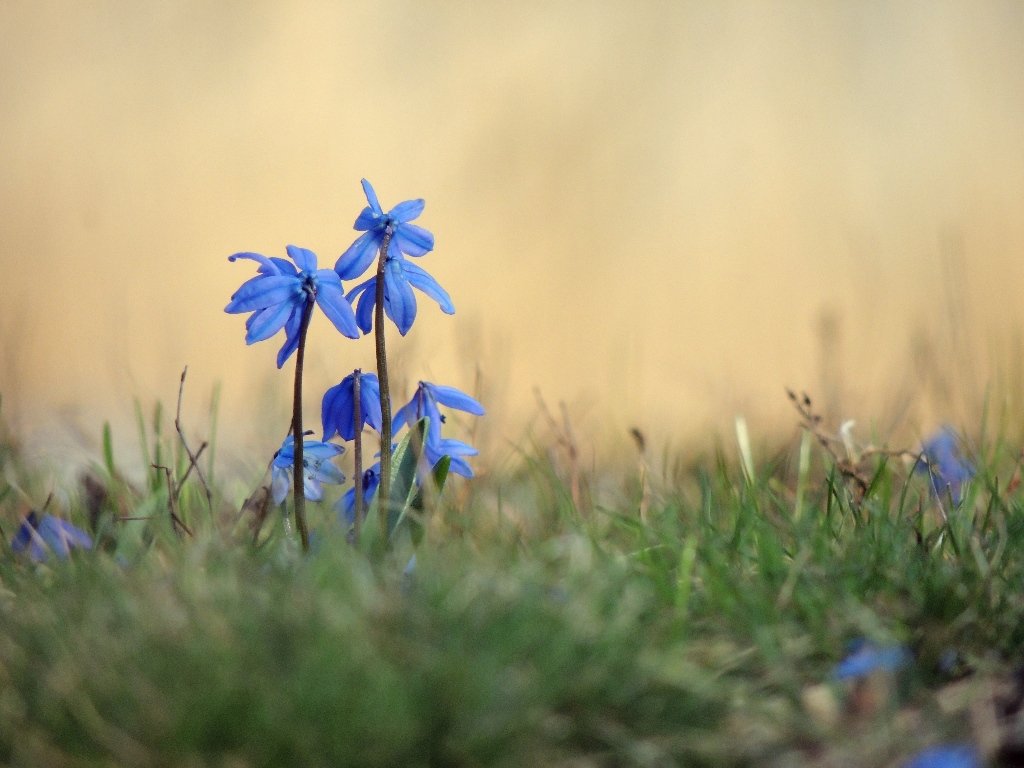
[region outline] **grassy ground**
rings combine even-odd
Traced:
[[[184,485],[175,511],[192,533],[176,533],[169,519],[166,486],[158,475],[146,490],[119,481],[112,458],[64,508],[54,501],[49,510],[87,528],[91,517],[99,527],[96,549],[35,565],[0,543],[0,763],[15,766],[670,766],[899,766],[924,746],[970,742],[990,765],[1022,765],[1024,672],[1024,510],[1019,492],[1005,489],[1018,468],[1011,447],[982,444],[975,478],[958,508],[935,496],[906,458],[877,453],[852,462],[809,441],[782,447],[768,463],[743,465],[718,456],[654,474],[629,465],[588,477],[552,456],[525,459],[521,468],[447,490],[446,504],[434,513],[411,575],[403,576],[409,549],[373,561],[346,543],[329,508],[312,509],[316,551],[302,558],[272,514],[257,546],[251,541],[251,514],[216,489],[210,507],[194,474]],[[22,515],[45,499],[9,438],[1,442],[0,521],[8,543]],[[854,680],[836,680],[835,668],[858,638],[878,648],[905,647],[913,658],[907,665]]]

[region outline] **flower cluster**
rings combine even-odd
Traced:
[[[944,426],[940,431],[925,442],[922,447],[922,463],[918,465],[918,471],[928,472],[933,493],[939,497],[943,497],[948,493],[954,505],[958,505],[962,499],[963,487],[975,474],[974,468],[962,455],[959,438],[955,430],[949,426]]]
[[[345,449],[328,441],[336,436],[345,441],[356,441],[356,464],[364,500],[372,497],[380,486],[388,488],[393,433],[425,417],[430,419],[421,454],[432,467],[448,456],[450,471],[468,478],[474,474],[466,458],[478,453],[472,446],[450,437],[442,437],[440,405],[480,416],[485,412],[479,402],[455,388],[420,382],[411,401],[398,411],[392,423],[383,330],[375,321],[378,311],[391,320],[403,337],[411,329],[417,314],[416,289],[435,301],[445,314],[455,313],[450,296],[430,274],[407,257],[420,258],[434,249],[434,234],[413,223],[426,207],[423,199],[405,200],[385,213],[371,184],[365,178],[361,183],[368,203],[355,220],[354,229],[362,233],[339,257],[333,269],[318,269],[315,253],[293,245],[287,247],[288,260],[244,251],[229,257],[231,261],[246,259],[259,263],[257,275],[241,285],[224,310],[229,313],[251,313],[246,322],[246,343],[253,344],[285,330],[285,340],[276,360],[279,368],[298,350],[292,429],[271,462],[271,489],[274,502],[283,503],[294,483],[296,516],[305,547],[308,539],[303,516],[304,500],[320,500],[323,483],[344,483],[344,477],[332,461]],[[322,441],[302,439],[301,380],[306,331],[314,308],[318,306],[342,335],[356,339],[373,331],[377,337],[378,375],[354,371],[324,393],[321,411]],[[366,426],[381,435],[380,461],[364,471],[360,465],[360,436]],[[351,522],[355,518],[356,490],[354,485],[339,502],[340,513]],[[346,292],[341,282],[360,278],[378,256],[376,273]],[[302,467],[300,491],[294,469],[300,455]]]

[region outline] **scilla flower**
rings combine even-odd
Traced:
[[[379,462],[365,471],[362,478],[364,503],[368,504],[375,494],[379,485],[380,479]],[[335,507],[339,513],[349,525],[353,525],[355,521],[355,488],[353,485],[342,497]]]
[[[11,547],[14,552],[19,553],[27,549],[32,560],[38,562],[45,560],[51,553],[62,559],[68,556],[72,548],[92,549],[93,543],[91,537],[85,532],[66,521],[45,513],[40,520],[35,512],[29,512],[11,542]]]
[[[472,470],[462,457],[476,455],[476,449],[458,440],[441,439],[441,426],[445,420],[439,409],[441,405],[475,415],[484,415],[484,409],[478,401],[454,387],[438,385],[421,381],[413,398],[399,410],[394,419],[394,428],[396,432],[404,425],[412,425],[425,416],[430,420],[424,443],[424,453],[432,465],[443,456],[450,456],[452,460],[451,470],[466,477],[472,477]]]
[[[936,495],[942,497],[948,491],[954,504],[959,504],[962,496],[963,485],[972,478],[975,472],[973,466],[963,458],[959,445],[958,436],[952,427],[944,426],[938,433],[926,441],[922,447],[922,464],[918,464],[919,471],[929,472],[932,489]]]
[[[233,294],[224,312],[231,313],[253,312],[246,322],[246,343],[250,344],[270,338],[284,327],[287,339],[278,354],[277,363],[279,369],[298,346],[304,310],[314,300],[340,333],[351,338],[359,338],[360,334],[352,308],[344,295],[341,280],[335,271],[328,269],[317,269],[317,257],[313,252],[290,244],[286,251],[295,264],[278,257],[269,258],[260,254],[246,252],[232,255],[228,260],[247,259],[260,263],[259,274],[246,282]]]
[[[341,484],[345,482],[344,474],[330,461],[345,451],[344,446],[308,439],[303,441],[303,485],[305,498],[311,501],[319,501],[323,494],[321,483]],[[288,435],[272,461],[272,496],[276,504],[281,504],[288,495],[295,458],[293,437]]]
[[[402,335],[406,334],[415,320],[417,305],[413,288],[420,290],[436,301],[445,313],[453,314],[455,310],[448,294],[428,272],[405,259],[404,255],[420,257],[434,248],[434,237],[430,232],[409,222],[419,216],[425,205],[422,199],[403,201],[386,213],[382,210],[372,186],[365,178],[362,183],[369,205],[361,212],[354,224],[355,230],[366,231],[338,259],[335,270],[342,279],[353,279],[363,274],[373,261],[383,244],[385,237],[389,237],[384,269],[384,311],[396,325]],[[347,300],[356,306],[358,326],[366,333],[371,331],[376,300],[377,274],[348,292]]]
[[[369,205],[360,213],[354,224],[354,229],[365,232],[338,259],[335,269],[342,279],[353,279],[362,275],[374,259],[383,242],[386,232],[390,227],[391,235],[387,256],[400,260],[403,253],[416,257],[426,254],[434,248],[434,236],[422,227],[409,223],[421,214],[425,206],[424,199],[408,200],[398,204],[385,214],[382,210],[373,187],[364,178],[361,182]]]
[[[347,376],[337,385],[327,390],[322,401],[322,415],[323,437],[325,441],[337,434],[344,440],[349,441],[354,439],[356,430],[355,421],[354,383],[357,375],[360,383],[360,429],[365,423],[375,430],[380,431],[382,417],[378,379],[376,375],[357,371]]]

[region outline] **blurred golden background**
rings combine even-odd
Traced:
[[[390,341],[403,382],[424,378],[476,392],[489,408],[479,439],[493,446],[489,464],[523,442],[537,415],[536,396],[568,403],[583,444],[621,441],[634,424],[658,444],[708,440],[742,412],[756,433],[795,423],[783,387],[809,390],[834,419],[856,418],[866,432],[920,434],[941,421],[963,422],[978,413],[988,385],[1017,377],[1024,236],[1024,3],[1006,2],[610,2],[276,2],[0,1],[0,157],[2,413],[39,455],[70,443],[94,449],[106,418],[131,442],[132,398],[173,408],[182,366],[189,365],[185,424],[201,433],[212,386],[221,382],[221,434],[230,441],[271,451],[287,427],[292,367],[273,367],[281,337],[246,348],[243,318],[221,310],[254,266],[226,261],[237,250],[282,255],[288,242],[312,248],[329,267],[356,236],[351,224],[364,204],[359,178],[371,179],[385,208],[413,196],[428,201],[420,223],[436,234],[437,249],[419,262],[450,291],[458,314],[447,318],[427,299],[408,338]],[[372,368],[372,340],[345,341],[316,316],[311,332],[305,408],[317,427],[320,394],[356,366]]]

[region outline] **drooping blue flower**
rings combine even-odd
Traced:
[[[356,376],[360,383],[360,430],[365,423],[379,432],[382,426],[379,381],[375,374],[355,371],[343,379],[339,384],[327,390],[322,401],[322,414],[323,440],[327,440],[337,433],[344,440],[354,440],[356,430],[354,418],[355,414],[354,387]]]
[[[359,215],[354,224],[354,229],[364,232],[338,259],[335,270],[343,280],[353,279],[363,274],[382,245],[386,233],[390,228],[391,236],[388,249],[388,257],[400,261],[403,253],[415,257],[422,256],[434,248],[434,236],[422,227],[409,223],[421,214],[425,206],[424,199],[408,200],[398,204],[385,214],[382,209],[372,185],[364,178],[361,182],[368,204]]]
[[[359,338],[360,334],[352,307],[345,297],[340,277],[333,269],[317,269],[317,257],[313,252],[290,244],[286,251],[295,264],[278,257],[269,258],[260,254],[245,252],[230,256],[229,261],[244,259],[254,260],[260,264],[257,276],[247,281],[233,294],[224,312],[231,313],[253,312],[246,322],[246,343],[250,344],[270,338],[284,327],[287,339],[278,354],[277,363],[279,369],[298,346],[303,312],[308,302],[315,301],[339,332],[350,338]]]
[[[413,324],[417,311],[417,303],[412,287],[416,288],[435,300],[446,314],[454,314],[455,310],[449,295],[430,274],[420,267],[402,258],[394,258],[389,255],[386,261],[384,274],[385,286],[384,306],[386,315],[394,322],[401,335],[405,335]],[[356,317],[358,325],[365,333],[369,333],[372,328],[376,303],[376,293],[377,275],[351,289],[346,298],[356,306]]]
[[[928,472],[933,493],[941,497],[948,492],[954,504],[960,504],[964,484],[974,476],[975,472],[974,468],[962,455],[958,436],[955,430],[948,425],[943,427],[922,445],[922,461],[918,466],[918,471]]]
[[[909,651],[902,646],[892,646],[880,647],[862,638],[850,643],[849,654],[833,669],[833,677],[840,680],[855,679],[866,677],[877,671],[894,672],[910,664],[912,657]]]
[[[981,768],[983,764],[979,755],[973,746],[965,744],[956,744],[954,745],[946,745],[929,748],[920,752],[904,765],[904,768]]]
[[[340,484],[345,482],[344,474],[330,461],[345,451],[344,446],[308,439],[303,441],[303,482],[305,498],[312,501],[319,501],[323,494],[321,483]],[[277,504],[281,504],[287,496],[292,484],[292,473],[295,461],[293,436],[288,435],[272,461],[272,497]]]
[[[362,480],[364,504],[367,508],[379,486],[380,480],[379,462],[374,465],[364,471]],[[355,520],[355,485],[342,496],[335,508],[349,525],[353,525]]]
[[[11,542],[11,549],[18,554],[27,548],[31,559],[37,563],[44,560],[52,553],[62,560],[69,555],[72,548],[92,549],[93,541],[87,533],[68,522],[49,514],[44,514],[40,520],[35,512],[30,512],[25,518]]]
[[[411,426],[425,416],[430,420],[424,442],[424,454],[430,464],[436,464],[444,455],[451,458],[451,471],[468,478],[473,476],[472,469],[463,457],[477,455],[476,449],[462,441],[441,437],[441,426],[445,421],[445,416],[440,411],[439,405],[477,415],[484,415],[484,409],[478,401],[454,387],[439,385],[421,381],[412,399],[396,413],[393,423],[394,432],[407,425]]]

